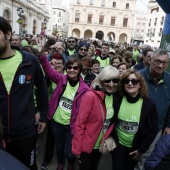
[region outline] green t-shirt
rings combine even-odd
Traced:
[[[133,50],[133,58],[135,62],[139,53],[139,52],[140,51],[136,50],[137,51]]]
[[[127,97],[123,97],[123,98],[118,115],[119,123],[117,129],[118,136],[120,144],[127,147],[132,147],[132,143],[135,135],[138,130],[139,123],[140,119],[141,111],[143,100],[142,98],[138,98],[140,99],[135,103],[129,103],[126,98]]]
[[[0,71],[3,77],[4,82],[7,90],[9,94],[11,88],[14,76],[18,67],[22,60],[22,54],[19,52],[21,51],[15,50],[15,55],[12,57],[8,58],[0,59]],[[20,75],[19,80],[18,80],[21,85],[24,80],[25,82],[26,76],[26,75]]]
[[[49,95],[49,99],[51,97],[54,91],[57,86],[57,84],[53,82],[51,82],[51,84],[48,89]]]
[[[21,44],[23,47],[28,46],[28,40],[27,42],[24,38],[21,42]]]
[[[96,58],[100,63],[100,71],[106,66],[110,65],[110,58],[108,56],[107,58],[102,60],[99,56]]]
[[[113,95],[106,95],[105,99],[106,111],[107,111],[106,114],[106,119],[105,121],[102,130],[103,128],[104,132],[105,134],[108,129],[110,122],[110,121],[114,114],[113,103]],[[101,131],[98,138],[96,143],[94,147],[94,149],[98,149],[100,144],[100,142],[102,138],[102,131]]]
[[[63,125],[69,125],[70,123],[71,114],[72,108],[72,104],[76,93],[79,87],[79,83],[74,87],[71,86],[68,80],[66,88],[63,94],[60,99],[58,107],[53,117],[54,120],[59,123]]]
[[[75,50],[76,49],[70,50],[68,48],[68,52],[70,56],[71,55],[74,54]]]

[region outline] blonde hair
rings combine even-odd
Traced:
[[[92,85],[93,89],[97,88],[97,87],[101,89],[103,89],[102,84],[103,81],[115,78],[115,77],[117,78],[119,77],[119,73],[117,69],[114,67],[110,65],[111,66],[108,66],[104,67],[96,77],[94,81],[93,80]]]

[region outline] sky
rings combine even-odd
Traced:
[[[136,9],[137,11],[141,11],[146,10],[147,5],[149,1],[150,0],[137,0]],[[69,7],[70,0],[62,0],[63,4],[63,6],[67,5],[65,6]]]
[[[143,11],[147,9],[147,7],[149,0],[137,0],[136,6],[136,10],[139,11]]]

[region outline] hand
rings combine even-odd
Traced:
[[[42,133],[45,129],[46,125],[46,123],[40,122],[38,122],[38,129],[37,127],[38,134]]]
[[[51,46],[51,50],[52,49],[54,50],[52,51],[62,54],[65,50],[62,46],[58,44],[55,44]]]
[[[163,130],[163,135],[165,135],[170,134],[170,128],[169,127],[165,127],[164,132]]]
[[[133,155],[134,153],[134,157],[132,159],[136,161],[138,160],[141,154],[137,151],[139,150],[135,150],[135,151],[129,153],[129,155]]]
[[[40,113],[38,111],[35,116],[36,124],[38,124],[40,117]]]
[[[36,42],[38,47],[38,52],[42,52],[44,49],[45,43],[46,45],[46,40],[44,36],[36,38]]]

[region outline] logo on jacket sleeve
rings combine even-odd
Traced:
[[[20,84],[24,84],[25,82],[26,76],[24,75],[20,75],[19,78],[19,82]]]

